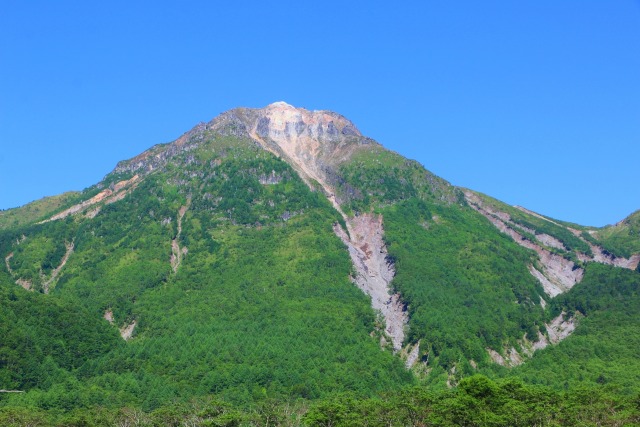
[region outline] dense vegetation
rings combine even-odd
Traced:
[[[548,385],[559,389],[574,388],[581,384],[598,385],[607,385],[613,390],[628,395],[640,393],[640,360],[637,353],[640,345],[640,274],[628,270],[593,263],[588,265],[583,281],[568,292],[551,301],[550,315],[555,315],[563,311],[568,314],[580,313],[580,325],[573,335],[558,345],[536,353],[534,357],[524,365],[518,368],[515,373],[530,383]]]
[[[373,208],[387,205],[411,198],[419,198],[439,202],[459,202],[463,199],[461,193],[447,182],[424,169],[419,163],[407,159],[393,152],[388,151],[381,147],[374,146],[365,150],[361,150],[354,154],[350,160],[339,167],[340,178],[338,182],[338,191],[345,200],[347,211],[354,212],[368,211]]]
[[[108,403],[114,406],[132,404],[149,411],[170,402],[214,393],[239,404],[270,397],[318,398],[337,391],[365,393],[395,389],[414,380],[398,358],[379,348],[379,325],[366,297],[349,281],[352,265],[341,241],[332,231],[333,223],[342,219],[321,194],[310,191],[286,163],[244,141],[219,140],[215,149],[185,154],[178,163],[150,176],[122,201],[104,206],[96,218],[55,221],[5,234],[1,247],[14,253],[10,263],[14,277],[28,278],[36,284],[47,265],[58,265],[64,241],[74,241],[75,249],[48,298],[86,310],[97,323],[106,312],[112,313],[115,328],[136,322],[135,338],[126,344],[114,345],[106,356],[88,361],[73,372],[82,380],[66,384],[67,392],[78,400],[60,399],[58,389],[45,387],[10,397],[12,403],[64,409]],[[175,273],[170,264],[173,239],[186,251]],[[184,213],[179,231],[177,218],[182,207]]]
[[[525,268],[532,256],[493,227],[488,221],[470,209],[458,205],[442,206],[413,199],[383,210],[389,253],[395,261],[397,272],[394,284],[409,305],[410,318],[409,339],[413,342],[420,342],[422,356],[434,370],[430,374],[430,380],[445,382],[449,374],[468,375],[475,369],[469,364],[488,362],[486,347],[501,351],[526,336],[534,340],[544,317],[539,301],[542,292],[538,283]]]
[[[618,256],[628,257],[636,253],[640,253],[640,211],[637,211],[616,225],[606,227],[597,231],[596,235],[605,248],[610,252]]]
[[[189,419],[192,426],[250,425],[369,426],[388,425],[615,425],[638,422],[640,301],[638,272],[587,263],[583,281],[565,294],[550,299],[526,268],[537,260],[534,252],[523,248],[466,204],[461,191],[412,162],[375,144],[357,148],[349,161],[326,168],[347,213],[372,212],[383,215],[389,261],[397,269],[393,285],[402,295],[410,316],[405,345],[419,345],[418,364],[410,372],[399,357],[380,347],[384,321],[371,308],[367,297],[351,283],[354,271],[345,246],[331,229],[344,221],[320,190],[311,191],[290,166],[231,129],[228,134],[210,132],[206,129],[187,138],[182,146],[164,145],[151,149],[152,172],[128,189],[121,201],[99,204],[93,215],[78,214],[61,220],[37,223],[54,213],[132,178],[136,172],[127,161],[98,185],[77,193],[0,214],[0,383],[0,387],[25,393],[0,393],[0,425],[179,425]],[[592,251],[584,240],[604,245],[617,255],[638,252],[637,214],[620,226],[577,237],[561,223],[554,223],[485,198],[509,214],[519,231],[532,240],[542,233],[555,237],[566,247],[556,251],[568,257]],[[545,330],[545,323],[561,313],[579,318],[578,330],[561,344],[536,352],[524,365],[512,370],[493,364],[488,351],[526,350]],[[134,338],[124,341],[117,332],[129,326]]]
[[[47,197],[40,199],[18,208],[6,210],[0,210],[0,230],[5,229],[13,228],[30,224],[40,220],[44,219],[53,212],[79,199],[80,193],[68,192],[55,196]]]
[[[71,378],[70,372],[122,345],[120,338],[105,322],[101,321],[84,310],[54,298],[50,298],[37,294],[27,292],[13,284],[0,279],[0,387],[11,390],[26,390],[34,388],[48,388]]]
[[[483,376],[475,375],[462,380],[456,388],[449,390],[436,390],[419,386],[371,397],[364,397],[348,393],[341,393],[311,402],[305,400],[283,401],[266,399],[247,406],[237,406],[220,399],[211,397],[192,401],[186,404],[172,404],[147,412],[132,407],[112,408],[98,407],[61,412],[15,407],[0,408],[0,424],[8,426],[35,425],[45,427],[144,426],[241,427],[296,426],[319,427],[348,427],[475,426],[479,427],[502,426],[509,427],[532,426],[608,426],[637,425],[640,421],[639,396],[623,397],[602,388],[583,388],[570,392],[558,392],[539,386],[529,386],[512,379],[495,382]]]

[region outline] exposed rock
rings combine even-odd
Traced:
[[[228,121],[233,116],[245,124],[250,136],[265,149],[286,160],[312,190],[318,183],[334,207],[342,216],[347,226],[346,232],[338,223],[334,227],[334,231],[346,245],[357,273],[354,281],[372,300],[372,307],[381,312],[385,319],[385,331],[391,338],[395,351],[401,350],[404,337],[404,328],[408,320],[406,309],[399,294],[390,294],[390,283],[395,274],[394,268],[387,260],[387,252],[383,240],[382,217],[371,214],[349,217],[342,210],[333,185],[334,175],[332,166],[348,159],[365,139],[349,120],[338,114],[326,111],[311,111],[295,108],[283,102],[277,102],[260,110],[238,109],[228,113]]]
[[[538,339],[532,343],[531,344],[532,352],[538,350],[544,349],[548,346],[549,342],[546,336],[544,335],[539,331],[538,332],[537,337]]]
[[[562,312],[560,315],[555,318],[548,324],[546,324],[547,332],[549,339],[552,344],[556,344],[561,341],[567,337],[574,331],[576,327],[576,323],[574,318],[570,318],[565,320],[566,313]]]
[[[10,264],[10,260],[13,258],[14,254],[15,253],[11,252],[5,258],[5,263],[7,270],[9,273],[9,274],[13,276],[13,274],[14,274]]]
[[[583,254],[579,256],[582,261],[593,261],[618,267],[633,270],[637,268],[640,262],[640,254],[633,255],[629,258],[617,257],[604,250],[602,247],[595,245],[581,237],[579,231],[577,236],[586,243],[588,244],[593,254],[593,257],[589,257]]]
[[[515,230],[521,229],[531,234],[535,234],[535,239],[545,246],[563,250],[568,250],[561,241],[547,234],[536,234],[534,230],[529,230],[513,222],[507,213],[498,211],[483,203],[482,199],[470,191],[466,191],[465,196],[470,206],[483,215],[502,232],[511,236],[515,242],[522,246],[535,251],[538,255],[542,270],[529,265],[529,271],[541,284],[545,292],[552,297],[568,290],[581,281],[585,271],[578,267],[572,262],[559,255],[553,253],[538,244],[527,239]],[[519,210],[560,227],[565,228],[589,246],[593,255],[591,256],[575,250],[576,257],[583,262],[595,262],[635,270],[640,263],[640,254],[636,254],[629,258],[616,257],[609,253],[599,246],[583,238],[580,230],[564,226],[532,211],[519,206],[514,206]]]
[[[385,319],[386,326],[385,331],[391,339],[395,351],[401,350],[404,337],[404,328],[408,321],[407,312],[399,294],[390,294],[390,284],[395,274],[395,269],[388,261],[386,247],[383,242],[382,217],[371,214],[362,214],[362,215],[347,219],[348,235],[339,224],[334,225],[334,230],[348,248],[350,256],[358,274],[354,279],[357,286],[371,298],[372,307],[381,312]]]
[[[20,278],[19,278],[17,279],[16,280],[16,284],[17,284],[26,290],[30,291],[33,290],[33,286],[31,282],[28,280]]]
[[[172,238],[171,245],[172,253],[170,259],[170,264],[175,275],[182,261],[183,256],[188,252],[186,247],[180,249],[179,243],[179,239],[181,235],[182,229],[182,221],[185,214],[190,204],[191,200],[189,197],[187,200],[187,204],[181,207],[178,212],[177,219],[177,232],[176,237]]]
[[[111,324],[115,323],[114,322],[113,310],[109,309],[104,311],[106,312],[104,313],[103,318],[109,322]]]
[[[510,367],[518,366],[524,362],[526,357],[531,357],[535,351],[544,349],[550,345],[554,345],[565,339],[575,330],[576,326],[575,318],[571,318],[565,319],[566,313],[563,312],[549,323],[545,325],[547,332],[547,337],[538,331],[537,341],[528,341],[525,334],[519,344],[519,350],[513,347],[504,350],[505,356],[492,349],[488,348],[486,350],[493,361],[501,366]]]
[[[510,366],[517,366],[523,363],[524,359],[516,349],[515,347],[511,347],[507,352],[507,356]]]
[[[496,363],[502,366],[507,366],[507,363],[501,354],[490,348],[486,348],[486,350],[492,360]]]
[[[332,184],[335,178],[332,166],[348,159],[351,155],[365,139],[351,122],[339,114],[327,111],[311,111],[293,107],[283,102],[277,102],[262,109],[243,109],[233,110],[229,114],[241,115],[251,137],[263,147],[277,156],[285,159],[311,188],[315,188],[314,182],[319,183],[334,206],[338,210],[341,201],[337,200]],[[351,130],[343,134],[345,127]]]
[[[63,219],[71,215],[84,211],[88,208],[104,201],[106,203],[113,203],[122,199],[136,186],[140,178],[139,175],[134,175],[131,179],[119,182],[115,184],[110,188],[103,190],[91,198],[73,206],[61,212],[42,222],[43,223]],[[92,218],[99,212],[99,208],[96,208],[86,215]]]
[[[194,149],[205,140],[205,132],[210,129],[210,125],[204,123],[200,123],[173,142],[168,144],[159,144],[131,159],[119,162],[114,170],[115,173],[135,173],[145,175],[165,165],[167,161],[181,153],[185,153]],[[193,158],[187,157],[186,162],[187,164],[193,161]],[[246,136],[246,130],[243,135]]]
[[[5,258],[5,264],[8,272],[14,279],[16,284],[29,291],[34,290],[31,282],[25,279],[19,278],[15,279],[15,274],[12,269],[9,261],[13,258],[14,254],[15,253],[11,252]],[[21,242],[17,242],[18,244]]]
[[[282,180],[282,176],[278,175],[275,171],[272,170],[271,174],[267,175],[261,175],[259,178],[259,182],[264,185],[272,185],[279,184]]]
[[[418,360],[420,353],[420,342],[418,342],[412,347],[408,346],[406,350],[407,350],[406,356],[405,365],[407,368],[411,368],[415,365]]]
[[[136,326],[137,326],[137,320],[133,320],[131,323],[120,328],[120,334],[122,338],[126,341],[128,341],[132,336]]]
[[[524,237],[515,230],[516,226],[511,221],[510,216],[506,213],[494,210],[489,206],[485,205],[479,197],[470,191],[466,191],[465,196],[470,206],[488,219],[497,228],[504,233],[509,235],[519,245],[532,250],[537,253],[542,269],[541,271],[533,266],[528,267],[530,272],[541,284],[545,292],[552,297],[571,289],[574,285],[582,280],[584,274],[584,270],[576,266],[574,262],[551,252],[534,242]]]
[[[66,251],[59,265],[52,272],[49,278],[43,281],[42,285],[44,293],[49,293],[50,287],[55,281],[58,277],[62,269],[66,264],[74,249],[74,243],[73,241],[69,243],[65,243]]]
[[[541,295],[540,298],[540,304],[543,310],[546,308],[547,304],[547,303]]]
[[[59,275],[62,269],[66,264],[74,249],[74,243],[73,241],[69,243],[65,243],[66,251],[59,265],[52,272],[48,279],[41,272],[42,288],[44,293],[48,293],[52,284],[53,284]],[[33,285],[31,281],[21,278],[15,278],[15,274],[11,267],[10,262],[14,255],[14,253],[12,252],[5,257],[5,263],[8,273],[15,279],[15,283],[27,290],[33,290]]]
[[[96,207],[96,208],[89,210],[85,213],[85,217],[89,219],[95,218],[101,210],[101,207]]]
[[[542,233],[544,234],[536,234],[536,239],[544,245],[554,248],[562,250],[567,250],[567,249],[561,241],[557,239],[552,236]]]
[[[512,367],[517,366],[523,363],[524,359],[520,354],[515,348],[516,347],[511,347],[505,351],[506,357],[502,356],[501,354],[494,350],[490,348],[486,348],[486,350],[493,361],[498,364],[502,366],[508,367]]]
[[[532,211],[519,206],[514,207],[528,214],[544,220],[560,227],[565,228],[589,246],[593,255],[591,256],[578,252],[577,255],[580,260],[584,262],[596,262],[634,270],[637,268],[640,262],[640,254],[636,254],[629,258],[617,257],[609,253],[601,247],[587,240],[582,237],[582,232],[573,228],[564,226]],[[545,234],[535,235],[539,241],[546,245],[560,249],[566,249],[562,243],[551,236]],[[588,233],[593,235],[597,233],[592,230]]]

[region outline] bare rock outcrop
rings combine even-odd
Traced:
[[[381,312],[385,319],[386,326],[385,331],[391,339],[395,351],[401,350],[404,339],[404,328],[408,321],[407,311],[398,293],[390,294],[390,284],[395,274],[394,266],[388,260],[386,248],[382,239],[383,234],[382,217],[378,215],[368,214],[364,214],[351,218],[347,218],[348,235],[338,223],[334,227],[334,231],[348,248],[350,256],[357,272],[356,277],[352,279],[360,289],[371,297],[372,308]]]
[[[600,263],[633,270],[637,269],[640,262],[640,254],[635,254],[628,258],[621,257],[617,257],[603,249],[603,248],[592,243],[582,238],[579,232],[576,236],[588,244],[593,254],[592,258],[583,254],[578,254],[580,261],[592,261]]]
[[[547,329],[547,333],[549,337],[549,342],[552,344],[556,344],[563,340],[567,337],[574,331],[576,327],[576,323],[575,318],[565,318],[567,313],[563,312],[555,318],[548,324],[545,325]]]
[[[578,238],[588,245],[593,255],[589,255],[578,252],[577,255],[580,260],[584,262],[595,262],[633,270],[637,268],[640,262],[640,254],[635,254],[629,258],[617,257],[611,254],[599,246],[594,244],[583,237],[581,231],[570,227],[567,227],[541,215],[520,206],[513,206],[523,212],[548,222],[557,226],[565,228]],[[535,235],[539,241],[548,246],[560,249],[566,249],[562,243],[551,236],[544,234]],[[592,236],[595,232],[589,232]]]
[[[8,272],[15,281],[16,284],[29,291],[33,290],[33,286],[30,281],[22,278],[16,278],[14,272],[11,267],[10,262],[14,255],[14,253],[12,252],[5,257],[5,264]]]
[[[90,218],[95,217],[99,211],[99,207],[94,206],[102,202],[106,204],[113,203],[122,199],[131,191],[136,187],[140,179],[139,175],[134,175],[131,179],[118,182],[114,184],[109,188],[103,190],[94,196],[61,212],[42,222],[43,223],[63,219],[69,216],[88,210],[89,207],[95,207],[86,214]]]
[[[179,241],[182,231],[182,220],[190,205],[191,200],[189,197],[187,200],[187,204],[181,207],[178,212],[177,219],[177,232],[176,236],[172,239],[171,244],[171,248],[172,252],[170,262],[174,274],[177,273],[179,267],[182,261],[183,256],[188,253],[188,249],[185,247],[180,248]]]
[[[11,252],[5,258],[5,262],[6,268],[10,275],[14,276],[12,275],[14,274],[12,268],[10,264],[11,259],[13,258],[14,254],[15,253]]]
[[[59,265],[52,271],[51,275],[47,278],[42,277],[43,281],[42,285],[44,293],[49,293],[50,288],[55,282],[74,250],[74,241],[66,243],[65,244],[66,251]]]
[[[470,191],[465,191],[465,197],[470,206],[487,218],[496,228],[512,237],[515,242],[522,246],[535,251],[538,255],[539,265],[529,265],[529,271],[541,284],[544,290],[549,296],[553,297],[570,289],[583,278],[584,270],[571,261],[553,252],[549,248],[561,250],[567,250],[564,244],[555,237],[542,233],[538,234],[534,231],[513,222],[509,214],[500,211],[484,203],[482,199]],[[570,231],[576,237],[589,246],[591,254],[574,251],[576,258],[582,262],[595,262],[633,270],[637,269],[640,262],[640,254],[635,254],[629,258],[617,257],[611,254],[599,246],[584,238],[581,231],[561,224],[520,206],[514,206],[518,210]],[[530,240],[521,234],[518,230],[535,236],[535,241]]]
[[[584,274],[584,270],[571,261],[557,254],[551,252],[540,245],[526,238],[515,229],[519,228],[512,222],[510,217],[507,213],[498,211],[483,203],[482,199],[470,191],[465,191],[465,197],[470,206],[485,217],[502,232],[509,235],[519,245],[536,252],[539,260],[540,269],[529,265],[529,271],[541,284],[545,292],[552,297],[568,290],[581,281]],[[546,240],[556,245],[561,243],[549,235]]]
[[[420,342],[419,342],[412,346],[414,347],[407,346],[406,350],[405,359],[405,366],[409,369],[413,367],[417,363],[420,356]]]
[[[575,317],[567,317],[565,312],[563,312],[550,322],[545,324],[547,334],[545,335],[538,331],[538,336],[536,341],[530,341],[524,336],[518,343],[517,348],[514,346],[504,349],[502,354],[490,348],[485,349],[493,362],[506,367],[512,367],[520,365],[528,358],[532,356],[535,351],[544,349],[550,345],[555,345],[569,336],[575,331],[577,324]]]
[[[120,334],[122,338],[126,341],[128,341],[133,335],[133,333],[137,325],[137,320],[133,320],[131,323],[127,324],[120,328]]]
[[[42,286],[43,293],[49,293],[51,287],[56,281],[74,250],[74,241],[70,242],[65,242],[65,253],[58,266],[55,268],[47,278],[41,270],[40,272],[40,279]],[[17,284],[27,290],[34,290],[33,283],[29,280],[18,277],[11,267],[10,261],[14,257],[14,253],[12,252],[5,257],[5,265],[9,274],[11,275],[15,282]],[[22,242],[19,240],[18,244]]]
[[[333,229],[347,247],[357,274],[353,280],[360,289],[371,297],[373,308],[381,312],[385,320],[385,331],[391,339],[395,350],[400,350],[404,339],[404,329],[408,320],[406,308],[399,294],[392,294],[390,284],[395,274],[394,266],[388,262],[386,247],[382,238],[384,233],[381,215],[366,214],[350,217],[342,211],[333,183],[332,167],[348,159],[360,144],[370,143],[349,120],[338,114],[327,111],[312,111],[296,108],[283,102],[278,102],[259,110],[235,110],[228,115],[241,115],[241,122],[253,140],[259,143],[262,147],[288,162],[310,188],[315,189],[318,184],[345,222],[347,231],[338,224]],[[221,123],[226,119],[222,116]]]
[[[485,348],[488,354],[494,363],[507,367],[512,367],[517,366],[523,363],[523,358],[521,354],[517,351],[515,347],[511,347],[505,350],[505,356],[490,348]]]
[[[114,323],[114,315],[112,310],[111,309],[107,309],[104,313],[103,318],[113,325]]]

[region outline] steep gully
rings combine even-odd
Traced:
[[[512,223],[508,214],[495,210],[483,203],[480,197],[467,190],[465,196],[470,206],[484,216],[497,228],[502,232],[510,236],[519,245],[536,252],[540,262],[541,271],[533,265],[529,265],[529,271],[541,284],[544,290],[551,298],[559,294],[568,290],[583,279],[584,270],[576,266],[573,262],[553,253],[534,242],[526,239],[516,231],[517,227]],[[545,240],[555,247],[562,246],[561,242],[556,241],[552,236],[544,236]],[[523,230],[531,234],[535,234],[533,230]]]
[[[48,219],[41,222],[42,223],[63,219],[69,216],[86,211],[85,215],[90,218],[96,217],[100,210],[99,206],[91,210],[87,209],[102,202],[106,204],[113,203],[122,199],[134,189],[139,183],[140,178],[139,175],[135,175],[128,180],[120,181],[101,191],[96,195],[57,214]]]
[[[125,341],[129,340],[132,336],[136,326],[137,326],[137,320],[134,320],[127,324],[125,324],[119,328],[120,335]],[[107,309],[102,317],[106,320],[113,326],[115,321],[114,316],[112,309]]]
[[[335,190],[330,184],[318,160],[324,147],[320,147],[320,140],[333,126],[353,126],[349,123],[333,123],[344,119],[321,111],[300,110],[283,103],[275,103],[266,108],[265,114],[254,126],[250,133],[251,137],[267,150],[279,157],[286,159],[312,189],[314,181],[320,185],[335,209],[340,213],[346,225],[346,231],[338,224],[334,225],[334,231],[347,247],[358,276],[352,279],[360,289],[371,297],[372,308],[380,311],[384,317],[386,334],[390,337],[395,351],[401,351],[404,338],[404,328],[408,321],[407,312],[399,294],[390,294],[390,284],[395,274],[394,267],[387,260],[387,250],[382,238],[384,233],[381,216],[370,213],[350,217],[344,213],[335,195]]]
[[[81,213],[90,218],[95,217],[100,210],[100,203],[108,204],[113,203],[122,199],[134,189],[139,184],[140,176],[135,174],[132,178],[112,184],[109,188],[103,190],[94,196],[59,213],[54,215],[50,218],[40,222],[40,224],[52,221],[63,219],[71,215],[75,215]],[[51,273],[49,277],[45,277],[41,271],[40,276],[44,293],[49,293],[50,288],[55,282],[74,250],[74,241],[65,243],[66,251],[59,265]],[[16,278],[14,273],[10,265],[10,261],[15,254],[12,252],[5,257],[5,262],[8,272],[14,279],[17,284],[27,290],[33,290],[33,284],[28,280],[21,278]],[[19,244],[27,238],[24,235],[22,239],[16,243]]]
[[[54,284],[60,273],[66,264],[74,249],[74,241],[70,242],[65,242],[65,253],[58,266],[54,268],[48,278],[40,270],[40,277],[44,294],[48,294],[52,285]],[[5,258],[5,263],[8,273],[15,279],[15,283],[27,290],[33,290],[33,284],[28,280],[21,278],[15,278],[16,274],[11,267],[10,262],[14,255],[12,251]],[[27,239],[23,235],[23,238],[18,244]]]
[[[187,254],[188,250],[187,247],[179,247],[179,241],[182,231],[182,221],[185,214],[189,207],[192,200],[188,197],[186,205],[181,207],[178,212],[177,219],[177,232],[176,236],[172,239],[171,244],[172,253],[170,260],[171,267],[175,275],[182,261],[183,256]]]
[[[509,214],[499,211],[484,203],[480,197],[470,191],[465,191],[465,197],[470,206],[484,216],[502,232],[510,236],[516,243],[537,253],[541,266],[541,271],[530,264],[529,271],[541,284],[546,292],[551,298],[570,289],[582,280],[584,274],[584,270],[571,261],[548,250],[544,246],[565,250],[564,244],[552,236],[545,234],[539,234],[535,231],[514,223]],[[635,270],[640,262],[640,254],[636,254],[629,258],[616,257],[608,253],[602,248],[584,239],[579,230],[564,226],[526,209],[516,206],[517,209],[566,229],[589,246],[593,255],[589,255],[579,252],[575,254],[581,262],[595,262]],[[542,245],[525,238],[518,230],[534,235],[536,239]]]
[[[66,264],[74,249],[74,243],[73,241],[69,243],[65,242],[65,246],[66,250],[64,255],[59,265],[52,272],[49,278],[47,280],[41,273],[41,278],[44,280],[42,285],[45,293],[49,293],[50,286],[53,284],[59,275],[62,269]]]
[[[528,266],[530,274],[539,281],[547,295],[554,297],[568,290],[581,281],[584,275],[584,270],[571,261],[550,251],[543,246],[559,249],[566,249],[563,243],[552,236],[545,234],[537,234],[534,230],[515,224],[507,213],[499,211],[484,203],[480,197],[470,191],[465,191],[465,197],[471,207],[484,216],[497,228],[502,232],[508,235],[518,244],[537,253],[539,261],[539,269],[532,265]],[[576,329],[576,320],[573,316],[568,318],[564,312],[545,325],[547,336],[538,333],[537,341],[532,342],[523,337],[520,341],[520,350],[513,347],[504,350],[504,356],[492,349],[486,348],[487,352],[494,362],[504,366],[515,366],[520,364],[524,361],[523,356],[530,357],[535,350],[543,349],[551,344],[556,344],[570,335]],[[577,252],[578,260],[585,262],[597,262],[623,268],[636,269],[640,260],[640,254],[636,254],[628,259],[615,257],[607,253],[600,247],[582,238],[579,230],[564,227],[590,246],[593,256]],[[521,211],[562,227],[564,226],[526,209],[515,206]],[[527,239],[521,234],[517,230],[532,234],[541,245]],[[541,298],[541,305],[545,306],[545,301]]]

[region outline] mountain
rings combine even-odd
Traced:
[[[169,144],[161,144],[119,164],[101,182],[89,188],[0,213],[0,294],[3,328],[0,388],[27,391],[1,397],[0,403],[66,409],[96,405],[134,405],[149,411],[171,403],[213,394],[242,405],[269,397],[319,399],[341,391],[370,395],[424,383],[437,390],[453,386],[479,372],[493,378],[516,377],[557,388],[609,383],[627,394],[639,391],[640,365],[637,361],[638,296],[640,251],[638,212],[615,226],[599,229],[562,222],[451,184],[364,135],[346,118],[330,111],[310,111],[279,102],[261,109],[237,108],[199,125]]]

